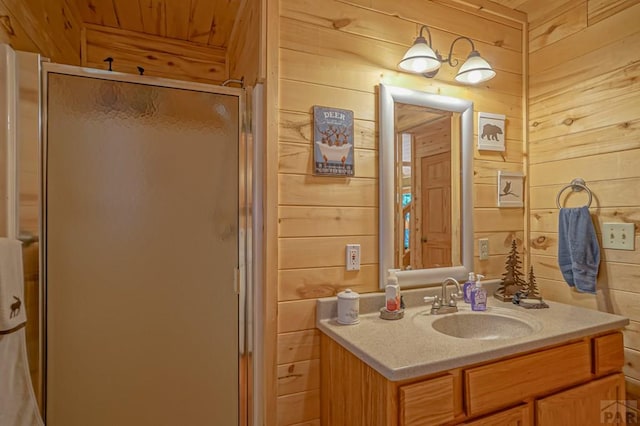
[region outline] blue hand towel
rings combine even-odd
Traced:
[[[575,287],[579,292],[595,294],[597,277],[600,259],[600,250],[595,231],[591,218],[588,207],[584,206],[576,208],[561,208],[559,212],[558,261],[560,269],[565,280],[571,287]]]

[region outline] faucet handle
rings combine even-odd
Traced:
[[[448,303],[448,306],[453,307],[457,307],[457,304],[456,299],[460,298],[460,296],[456,294],[452,293],[450,295],[450,299]]]
[[[424,297],[424,299],[425,303],[432,302],[431,310],[431,314],[437,314],[440,308],[442,307],[441,302],[440,296],[436,295],[437,296],[428,297],[430,296]]]
[[[463,299],[464,297],[464,295],[462,291],[458,291],[455,293],[450,293],[451,298],[459,299]]]
[[[439,307],[441,303],[440,298],[440,296],[436,295],[434,296],[425,296],[423,299],[425,303],[432,303],[434,307]]]

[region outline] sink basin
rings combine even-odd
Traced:
[[[508,315],[485,312],[458,312],[460,313],[451,314],[435,319],[431,325],[433,329],[446,335],[459,338],[487,340],[516,338],[526,336],[532,334],[540,329],[539,324],[534,320],[526,320]]]

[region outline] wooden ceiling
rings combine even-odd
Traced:
[[[400,103],[394,103],[395,113],[395,126],[396,132],[409,133],[414,133],[423,131],[423,128],[441,120],[445,119],[451,116],[453,113],[426,107]]]
[[[100,25],[108,27],[193,42],[214,47],[227,48],[236,20],[239,8],[244,0],[66,0],[75,5],[84,23]],[[550,7],[554,3],[564,3],[570,0],[489,0],[499,5],[526,13],[530,13],[541,6]]]
[[[489,0],[492,2],[523,13],[527,14],[527,19],[529,23],[547,19],[551,12],[555,10],[559,10],[566,6],[577,3],[576,1],[570,0]],[[593,3],[604,3],[611,0],[599,0]]]
[[[527,3],[531,3],[537,1],[535,0],[490,0],[493,2],[514,9],[523,11],[525,11],[519,8]]]
[[[216,47],[227,48],[241,0],[71,0],[75,3],[84,23],[94,24],[198,43]]]

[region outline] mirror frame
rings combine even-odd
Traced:
[[[451,112],[460,113],[460,136],[461,168],[460,172],[461,194],[461,229],[462,241],[461,256],[462,266],[397,271],[397,276],[401,287],[416,287],[439,283],[449,276],[461,280],[466,280],[468,273],[473,270],[473,200],[472,196],[473,156],[473,102],[457,98],[380,84],[379,89],[379,258],[379,278],[380,288],[384,289],[386,284],[388,269],[394,269],[394,203],[399,201],[395,194],[395,156],[394,152],[395,142],[395,102],[427,107]]]

